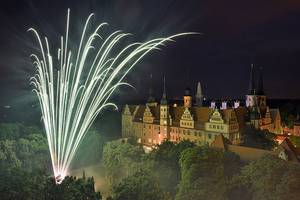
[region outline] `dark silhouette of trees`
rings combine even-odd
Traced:
[[[255,148],[259,148],[263,149],[272,150],[275,146],[276,148],[277,144],[274,140],[275,136],[275,134],[270,132],[266,130],[259,130],[252,126],[246,126],[242,133],[242,143],[241,145]]]
[[[113,198],[111,199],[118,200],[134,200],[132,199],[141,200],[161,200],[168,199],[166,195],[160,187],[158,182],[151,172],[143,170],[141,170],[123,179],[120,183],[113,187]]]
[[[85,199],[94,200],[98,200],[102,199],[100,192],[95,192],[94,183],[94,179],[92,178],[81,178],[77,179],[76,177],[68,176],[67,175],[61,184],[57,185],[55,183],[55,179],[53,178],[48,178],[43,191],[44,199],[51,200],[78,200]]]
[[[56,185],[53,178],[50,177],[51,164],[49,152],[46,139],[44,134],[38,127],[30,127],[19,124],[0,124],[0,200],[46,200],[51,199],[55,200],[84,199],[101,199],[100,193],[96,193],[94,187],[94,180],[90,178],[77,179],[73,177],[67,177],[61,185]]]

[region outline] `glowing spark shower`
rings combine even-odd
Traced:
[[[80,144],[96,117],[105,107],[109,106],[118,107],[113,103],[109,102],[110,97],[114,93],[115,89],[121,85],[130,85],[122,81],[127,73],[147,54],[152,50],[157,49],[168,41],[172,41],[176,37],[189,34],[196,34],[190,32],[173,35],[169,37],[153,39],[149,41],[140,43],[136,42],[128,45],[120,49],[117,45],[123,38],[131,34],[120,31],[116,31],[104,38],[100,31],[107,26],[107,23],[102,23],[97,26],[95,30],[90,33],[87,32],[93,13],[88,17],[82,32],[81,39],[78,47],[72,51],[69,48],[69,21],[70,11],[68,9],[66,31],[65,36],[60,38],[60,47],[57,52],[57,59],[52,55],[47,37],[42,38],[36,30],[32,28],[28,29],[36,36],[39,45],[40,51],[39,55],[33,53],[31,57],[36,68],[36,74],[32,77],[30,82],[34,87],[33,91],[37,94],[41,109],[43,121],[47,137],[51,158],[54,175],[57,183],[60,183],[68,173],[68,169],[75,154]]]

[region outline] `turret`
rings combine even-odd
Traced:
[[[246,96],[246,107],[252,107],[257,106],[256,101],[257,103],[256,97],[257,99],[256,95],[256,91],[254,77],[254,66],[255,65],[251,64],[251,68],[250,75],[249,83],[248,94]]]
[[[184,107],[191,107],[192,106],[192,102],[191,89],[188,87],[185,88],[184,101]]]
[[[162,98],[160,102],[160,125],[168,125],[169,121],[168,119],[169,117],[169,110],[167,100],[166,93],[165,78],[165,76],[163,80],[164,84],[163,93]]]
[[[164,86],[162,98],[160,102],[160,124],[159,141],[159,145],[163,140],[167,139],[170,139],[170,129],[169,124],[170,126],[169,109],[166,94],[166,89],[165,78],[164,76],[163,83],[164,81]]]
[[[263,71],[262,67],[260,67],[259,72],[259,78],[257,84],[257,105],[261,108],[265,108],[266,106],[266,96],[264,91],[263,80]]]

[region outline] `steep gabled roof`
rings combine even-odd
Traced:
[[[278,153],[284,149],[286,154],[287,154],[288,158],[288,160],[298,162],[300,161],[299,156],[298,150],[296,148],[291,142],[288,138],[285,138],[283,141],[276,150],[277,154]]]
[[[213,112],[213,109],[208,107],[192,107],[192,113],[194,116],[195,121],[202,123],[208,122],[210,117]]]
[[[227,149],[227,146],[231,144],[231,142],[221,134],[220,134],[216,136],[215,140],[211,143],[211,147],[223,150],[224,151],[228,150]]]
[[[278,109],[270,109],[270,115],[273,122],[279,114],[280,117],[280,110]]]
[[[169,115],[170,114],[173,121],[174,122],[179,122],[184,111],[185,107],[184,106],[180,106],[178,107],[170,107],[169,111]]]
[[[160,111],[159,106],[149,106],[149,108],[152,114],[155,119],[160,119]]]
[[[131,114],[133,114],[135,109],[137,106],[138,105],[128,105],[129,109]]]
[[[144,112],[146,107],[147,106],[141,105],[137,106],[135,109],[135,113],[133,121],[135,122],[139,122],[142,121]]]

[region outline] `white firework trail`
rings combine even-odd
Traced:
[[[63,180],[68,173],[68,169],[75,154],[81,142],[98,114],[106,107],[111,106],[117,108],[115,104],[108,101],[116,88],[122,85],[126,85],[131,86],[127,83],[123,82],[124,78],[135,65],[147,54],[152,50],[157,49],[161,46],[177,37],[197,33],[191,32],[177,34],[169,37],[156,38],[146,42],[129,44],[122,49],[115,46],[122,39],[131,34],[120,31],[113,32],[104,39],[100,36],[100,32],[108,23],[100,23],[93,32],[87,34],[87,29],[93,14],[90,14],[83,29],[80,42],[79,47],[72,52],[68,47],[70,10],[68,8],[66,32],[65,37],[60,38],[61,43],[57,53],[57,60],[53,61],[47,37],[43,40],[37,31],[32,28],[28,29],[36,36],[41,51],[39,55],[33,53],[31,57],[36,68],[36,74],[30,79],[30,83],[34,86],[33,90],[38,97],[42,114],[42,118],[44,125],[51,157],[52,165],[55,179],[58,184]],[[58,71],[54,70],[54,66],[59,67]]]

